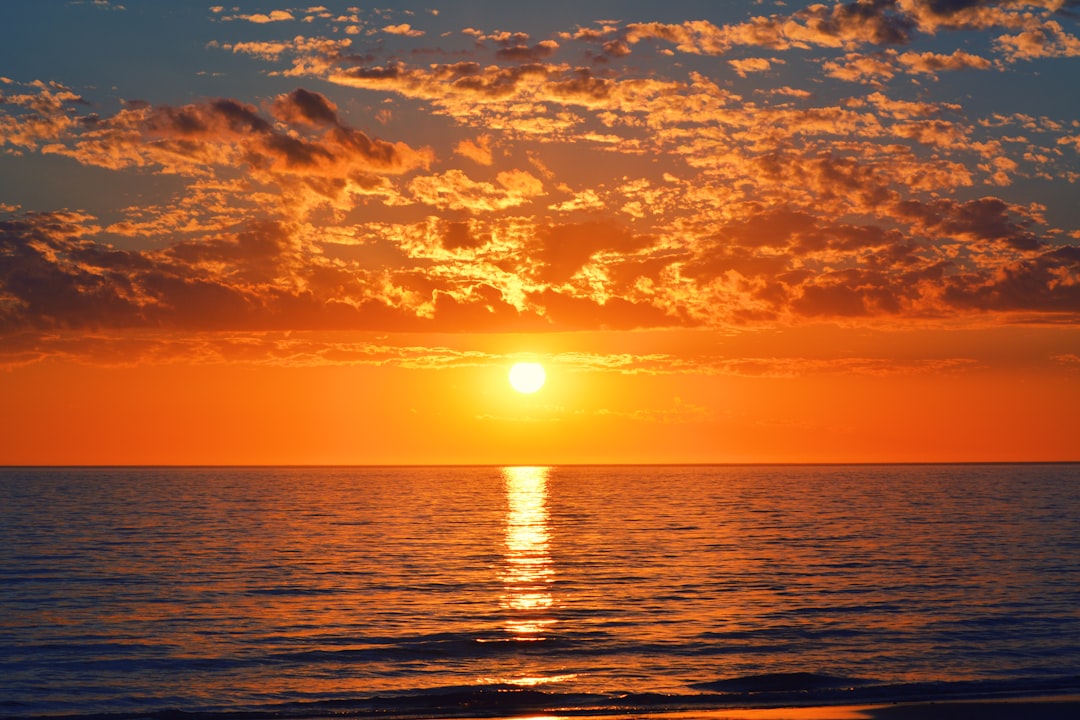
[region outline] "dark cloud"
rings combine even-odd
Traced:
[[[481,284],[471,288],[468,299],[460,300],[446,292],[435,291],[434,316],[428,324],[430,328],[445,332],[522,332],[551,330],[551,323],[532,311],[520,311],[506,301],[498,289],[486,284]]]
[[[973,273],[948,279],[944,298],[957,309],[1006,312],[1080,313],[1080,246],[1062,246],[1033,258],[999,268],[992,272]]]
[[[547,77],[549,70],[544,64],[529,63],[521,66],[510,68],[498,68],[482,74],[471,74],[467,76],[463,76],[453,82],[453,88],[458,91],[465,91],[488,97],[502,97],[512,95],[516,90],[521,81],[529,77]]]
[[[549,57],[554,54],[558,46],[550,42],[543,42],[531,46],[525,45],[516,45],[499,49],[495,54],[498,59],[516,62],[535,62]]]
[[[769,215],[764,222],[789,230],[787,252],[766,252],[714,238],[697,256],[651,250],[639,259],[634,254],[655,241],[603,222],[550,226],[538,233],[533,257],[542,262],[540,283],[525,287],[526,306],[515,306],[496,283],[465,278],[446,267],[432,274],[419,265],[376,273],[359,264],[329,261],[303,251],[290,224],[256,220],[218,235],[174,242],[161,250],[121,250],[90,240],[97,231],[88,218],[70,214],[25,214],[0,223],[0,333],[139,328],[201,330],[371,330],[475,332],[634,328],[710,324],[715,320],[754,323],[786,317],[837,318],[927,317],[979,312],[1080,313],[1080,247],[1065,245],[998,265],[942,260],[892,230],[839,224],[827,226],[790,213]],[[601,298],[585,287],[559,287],[591,261],[613,276],[612,292]],[[675,264],[683,280],[692,282],[689,296],[640,295],[632,280],[647,276],[656,289]],[[440,239],[445,248],[470,250],[486,240],[463,221],[442,223]],[[981,222],[988,216],[974,212],[964,231],[983,233],[987,238],[1010,237],[1010,227]],[[727,289],[715,298],[714,317],[700,315],[716,281]],[[748,232],[756,223],[739,224],[737,232]],[[596,256],[605,249],[618,251],[610,256]]]
[[[470,249],[479,247],[489,240],[489,236],[483,234],[474,235],[467,221],[445,221],[442,225],[441,239],[443,247],[449,250]]]
[[[1031,229],[1034,222],[1021,207],[1009,205],[997,197],[985,197],[963,203],[945,199],[929,202],[909,200],[898,203],[897,208],[900,215],[920,223],[926,233],[937,233],[977,241],[998,241],[1018,250],[1036,250],[1044,244]]]
[[[549,290],[528,294],[529,300],[544,307],[544,315],[554,328],[568,330],[627,330],[654,327],[670,327],[685,324],[681,319],[670,315],[652,304],[632,301],[615,296],[602,303],[590,298],[562,294]]]
[[[6,332],[27,328],[46,330],[71,328],[122,327],[140,324],[145,320],[134,298],[136,294],[132,274],[144,271],[152,265],[138,256],[102,248],[80,238],[84,229],[78,219],[62,214],[30,214],[18,219],[0,222],[0,327]]]
[[[200,105],[189,105],[178,108],[166,105],[154,107],[147,116],[144,124],[147,131],[157,135],[188,138],[225,135],[264,134],[272,132],[271,125],[258,115],[254,107],[229,99],[216,99]]]
[[[580,68],[575,70],[570,78],[553,82],[550,87],[550,92],[554,97],[588,104],[594,100],[601,100],[609,97],[616,86],[611,80],[596,77],[586,68]]]
[[[834,6],[831,15],[817,26],[819,30],[842,37],[852,34],[853,30],[861,32],[865,40],[877,44],[891,45],[906,44],[911,41],[911,36],[916,27],[915,21],[905,15],[896,11],[897,3],[893,0],[857,0],[859,1]]]
[[[274,134],[267,137],[264,142],[263,147],[267,154],[284,160],[286,168],[292,169],[309,168],[314,168],[323,163],[331,162],[334,158],[334,154],[327,148],[319,144],[280,134]]]
[[[545,282],[565,282],[586,264],[598,252],[605,249],[627,252],[639,249],[648,243],[648,239],[632,235],[626,230],[612,223],[595,221],[577,224],[568,224],[549,226],[539,231],[531,246],[531,255],[544,264],[540,274]]]
[[[870,248],[902,246],[903,234],[896,230],[888,230],[878,225],[861,226],[842,224],[800,233],[793,243],[793,249],[800,254],[828,249],[846,252],[850,252]]]
[[[684,275],[703,283],[733,271],[747,278],[772,277],[789,269],[791,258],[780,254],[763,254],[748,248],[727,245],[714,239],[703,244],[700,251],[694,258],[685,263],[682,269]]]
[[[1002,5],[1001,0],[926,0],[925,5],[932,12],[938,15],[945,16],[951,15],[961,11],[973,8],[997,5]]]
[[[230,99],[219,99],[182,106],[144,106],[125,110],[110,118],[96,119],[93,128],[54,138],[53,152],[68,155],[84,163],[117,169],[132,166],[158,166],[166,173],[204,175],[218,167],[230,168],[243,164],[267,174],[270,181],[290,181],[289,174],[316,175],[341,181],[367,173],[393,174],[429,164],[431,151],[374,138],[341,122],[332,103],[318,93],[299,89],[277,98],[271,109],[274,117],[286,126],[275,125],[260,115],[256,108]]]
[[[829,285],[809,285],[803,288],[801,296],[794,300],[793,305],[794,309],[801,314],[809,316],[848,317],[864,316],[870,311],[863,291],[843,282]]]
[[[603,43],[602,50],[605,57],[613,58],[624,57],[631,54],[631,49],[627,43],[621,39],[614,39]]]
[[[535,298],[544,304],[540,313],[514,308],[497,288],[485,282],[451,289],[444,281],[417,275],[413,290],[427,286],[435,311],[427,318],[414,307],[393,304],[379,296],[385,281],[357,266],[347,269],[298,258],[289,228],[277,222],[257,221],[216,237],[177,242],[161,251],[118,250],[84,238],[86,219],[56,214],[41,214],[0,222],[0,331],[6,335],[29,331],[122,329],[245,330],[393,330],[397,331],[494,332],[590,327],[641,327],[670,324],[663,311],[614,297],[603,305],[546,291]],[[444,230],[455,242],[475,243],[465,223],[447,223]],[[598,245],[607,244],[618,235],[610,235]]]
[[[267,121],[259,116],[253,106],[243,104],[231,99],[212,100],[209,105],[210,109],[225,120],[229,129],[237,133],[265,133],[271,131],[271,126]]]
[[[25,330],[130,328],[245,329],[407,328],[415,313],[390,308],[375,297],[358,298],[359,302],[345,303],[331,297],[320,297],[318,289],[290,290],[292,273],[284,229],[275,223],[255,223],[235,233],[198,242],[180,242],[162,252],[118,250],[79,237],[84,229],[79,222],[54,214],[42,214],[0,223],[0,327],[6,332]]]
[[[286,122],[293,123],[304,123],[317,126],[336,126],[340,124],[337,113],[336,105],[319,93],[299,88],[288,94],[280,97],[274,102],[273,108],[275,116]]]
[[[738,245],[745,247],[787,247],[796,236],[808,232],[816,226],[817,220],[809,214],[785,209],[778,209],[758,214],[743,222],[727,226],[718,232],[717,236],[722,243]]]

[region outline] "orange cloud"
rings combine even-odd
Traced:
[[[864,55],[856,52],[846,53],[843,59],[839,61],[833,60],[825,61],[822,66],[828,76],[845,81],[878,84],[882,81],[890,80],[897,74],[898,70],[891,55],[886,54]]]
[[[986,70],[991,68],[992,64],[989,60],[960,50],[956,50],[948,55],[929,52],[918,53],[912,52],[905,52],[897,57],[898,62],[912,72],[934,75],[939,72],[969,69]]]
[[[414,197],[421,202],[441,209],[464,210],[472,212],[489,212],[519,206],[544,193],[542,182],[526,171],[518,170],[499,173],[496,184],[472,180],[459,170],[450,170],[440,175],[422,176],[414,178],[408,185]]]
[[[424,31],[412,28],[410,24],[406,23],[389,25],[382,28],[382,31],[389,34],[399,35],[409,37],[420,37],[424,35]]]
[[[1005,0],[1001,2],[993,0],[938,0],[934,2],[923,0],[897,0],[898,7],[917,24],[922,31],[932,33],[942,29],[959,30],[974,30],[998,27],[1013,28],[1023,25],[1030,17],[1027,11],[1040,8],[1044,13],[1056,12],[1065,6],[1067,0]]]
[[[994,42],[1010,62],[1021,60],[1029,61],[1037,58],[1058,57],[1080,57],[1080,38],[1066,32],[1058,22],[1051,20],[1040,23],[1032,23],[1023,31],[1014,35],[1002,35]]]
[[[7,139],[33,147],[40,143],[43,152],[71,157],[82,163],[110,169],[149,168],[165,174],[213,177],[217,168],[247,167],[255,181],[288,185],[307,183],[309,188],[324,195],[371,186],[370,176],[397,175],[428,166],[434,158],[430,150],[373,138],[338,121],[335,106],[323,96],[300,89],[274,101],[273,110],[277,119],[294,127],[286,131],[276,128],[253,107],[226,98],[179,107],[133,104],[109,118],[94,118],[91,122],[78,123],[58,109],[17,121],[20,132],[13,132]]]
[[[365,91],[365,104],[303,88],[250,103],[222,97],[177,106],[130,102],[111,114],[90,112],[78,94],[59,84],[4,82],[0,118],[5,151],[49,153],[102,169],[171,174],[177,189],[154,203],[116,209],[111,219],[18,213],[4,221],[0,306],[4,327],[14,332],[63,328],[178,327],[256,331],[271,328],[457,331],[774,325],[818,320],[851,323],[938,322],[943,318],[1074,317],[1078,311],[1076,228],[1053,226],[1040,208],[973,191],[1030,177],[1069,178],[1077,129],[1063,120],[1019,113],[972,117],[963,98],[927,101],[923,75],[1005,66],[964,50],[932,52],[863,46],[911,44],[919,32],[942,32],[965,23],[1010,23],[1020,35],[1048,25],[1049,5],[975,5],[872,2],[824,6],[723,26],[706,23],[605,23],[536,41],[525,33],[469,31],[478,42],[449,63],[440,47],[387,59],[380,47],[316,37],[218,45],[274,64],[274,74],[307,77]],[[649,71],[615,61],[647,41],[691,53],[725,54],[738,47],[769,48],[777,57],[724,58],[737,73],[759,72],[802,61],[784,49],[828,48],[799,88],[762,75],[761,86],[741,96],[731,85],[668,60]],[[436,149],[375,137],[355,127],[418,132],[404,123],[416,105],[428,112]],[[1001,41],[995,47],[1017,59],[1028,41]],[[872,92],[827,81],[831,78],[874,83]],[[1068,47],[1052,33],[1041,47]],[[127,238],[152,239],[140,251]]]
[[[294,20],[296,19],[289,11],[283,10],[273,10],[269,14],[259,13],[243,15],[240,14],[231,16],[224,17],[223,20],[240,20],[258,24],[262,24]]]
[[[740,77],[746,77],[748,73],[765,72],[772,68],[773,63],[783,64],[784,60],[760,58],[747,58],[728,61],[729,65],[733,68]]]
[[[472,160],[478,164],[488,166],[492,165],[493,161],[491,146],[491,136],[488,134],[482,134],[475,141],[467,139],[459,142],[455,148],[456,153]]]

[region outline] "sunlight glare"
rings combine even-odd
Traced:
[[[509,373],[509,382],[515,391],[525,394],[535,393],[545,384],[546,374],[543,366],[538,363],[522,362],[513,365]]]

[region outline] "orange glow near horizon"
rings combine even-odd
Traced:
[[[268,22],[190,4],[169,9],[169,20],[192,45],[143,43],[161,28],[162,12],[100,12],[109,3],[73,3],[60,17],[34,4],[21,5],[0,88],[0,464],[320,464],[1041,461],[1078,460],[1075,414],[1080,397],[1080,108],[1065,88],[1080,47],[1080,25],[1055,2],[965,3],[894,2],[653,4],[627,1],[616,20],[597,18],[587,3],[539,16],[509,4],[444,8],[297,8]],[[108,35],[124,61],[102,64],[93,39]]]
[[[934,363],[866,358],[816,358],[790,362],[771,356],[769,344],[737,349],[738,362],[712,359],[706,372],[670,372],[659,359],[628,355],[618,344],[603,356],[574,352],[572,344],[590,339],[550,336],[548,354],[539,354],[551,377],[543,392],[524,396],[507,386],[505,358],[493,346],[491,360],[418,369],[379,364],[278,366],[250,363],[174,363],[108,367],[53,360],[4,370],[5,407],[0,438],[3,461],[8,464],[396,464],[695,462],[828,462],[1023,461],[1075,459],[1075,412],[1080,376],[1069,364],[1050,362],[1033,373],[1022,357]],[[1004,345],[1010,352],[1026,352],[1022,334]],[[974,354],[969,338],[957,340]],[[884,338],[903,346],[903,337]]]

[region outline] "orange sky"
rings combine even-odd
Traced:
[[[1078,342],[1075,329],[1009,328],[977,330],[856,332],[825,326],[795,331],[768,331],[721,340],[692,331],[551,334],[543,336],[412,336],[375,339],[351,338],[351,354],[340,340],[281,338],[279,347],[311,345],[323,352],[328,341],[343,355],[333,361],[314,361],[301,346],[275,360],[207,361],[210,350],[202,347],[190,357],[148,361],[136,354],[107,363],[51,358],[5,370],[6,392],[2,450],[6,463],[250,464],[455,463],[768,462],[1038,460],[1075,458],[1075,414],[1080,391],[1080,358],[1062,351]],[[518,395],[505,378],[513,359],[538,359],[546,365],[549,382],[535,395]],[[518,353],[521,344],[537,348],[537,353]],[[419,343],[414,347],[402,358],[403,343]],[[662,346],[674,352],[640,354]]]
[[[378,12],[331,4],[162,7],[154,4],[72,3],[56,13],[33,4],[0,4],[0,24],[21,30],[0,52],[0,464],[122,464],[1003,461],[1079,460],[1075,411],[1080,401],[1080,105],[1073,94],[1080,26],[1063,0],[955,1],[885,0],[831,3],[557,3],[546,12],[494,3],[437,9],[393,2]],[[514,393],[505,376],[518,359],[544,363],[549,383],[533,396]]]

